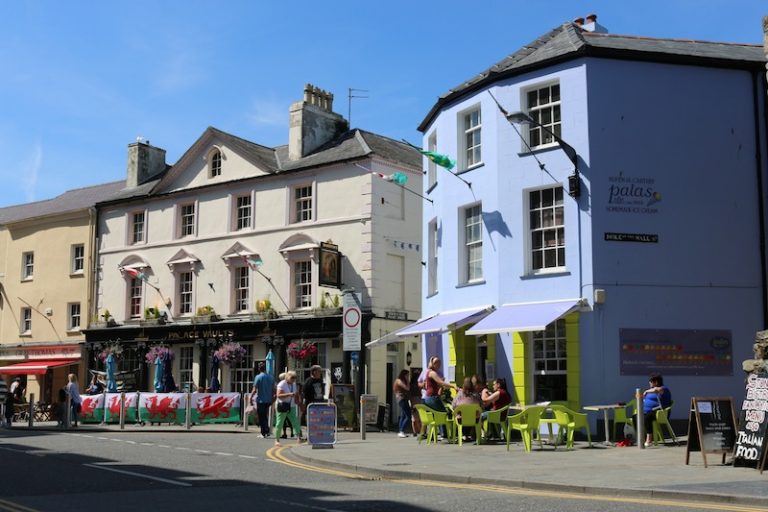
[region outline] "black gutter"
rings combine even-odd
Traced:
[[[764,82],[764,92],[768,95],[768,87],[763,80],[764,76],[762,70],[752,72],[753,78],[752,82],[754,111],[754,123],[756,150],[756,175],[758,198],[759,232],[759,241],[761,276],[761,286],[763,321],[763,328],[768,327],[768,277],[766,273],[766,237],[766,226],[764,196],[765,197],[763,178],[763,145],[761,139],[761,132],[759,108],[760,104],[758,82]],[[763,115],[764,127],[768,131],[768,111],[763,100]]]

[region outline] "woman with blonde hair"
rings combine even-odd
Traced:
[[[284,374],[285,378],[278,383],[276,393],[276,419],[274,429],[276,438],[275,445],[281,446],[279,434],[287,417],[294,432],[300,433],[300,426],[293,407],[298,394],[296,383],[297,374],[293,371],[289,371]],[[298,443],[301,443],[302,439],[299,433],[298,439]]]
[[[78,427],[78,415],[81,409],[82,399],[79,392],[78,381],[76,374],[70,373],[68,376],[68,382],[65,388],[65,393],[70,396],[71,410],[71,420],[74,427]]]

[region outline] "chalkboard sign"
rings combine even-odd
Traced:
[[[732,397],[694,397],[691,401],[689,417],[688,439],[686,457],[686,464],[689,463],[690,452],[701,451],[706,469],[707,465],[706,454],[722,454],[722,459],[721,463],[725,463],[726,455],[731,454],[734,449],[736,438],[736,417]]]
[[[355,417],[357,405],[355,399],[354,386],[350,384],[334,384],[332,394],[334,403],[337,410],[337,424],[338,428],[353,429],[355,424]]]
[[[768,373],[763,372],[756,374],[750,374],[746,383],[745,395],[740,414],[733,465],[741,467],[752,467],[763,471],[766,460],[766,434],[768,430],[768,419],[765,414],[768,409]]]
[[[307,419],[308,441],[313,446],[323,447],[332,446],[336,443],[337,409],[334,403],[312,403],[307,406]]]

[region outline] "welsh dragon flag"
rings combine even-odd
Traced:
[[[139,400],[139,416],[142,421],[152,423],[167,423],[184,424],[186,420],[186,411],[187,397],[186,393],[141,393]]]
[[[119,423],[120,419],[121,393],[107,393],[105,407],[105,422],[110,423]],[[125,422],[136,422],[138,417],[138,393],[125,393]]]
[[[192,393],[190,407],[191,422],[196,424],[215,423],[241,423],[241,401],[239,393]]]
[[[97,395],[88,395],[82,396],[81,410],[78,416],[79,420],[84,423],[102,423],[104,416],[104,394],[99,394]]]

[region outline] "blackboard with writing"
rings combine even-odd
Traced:
[[[702,453],[705,468],[707,466],[706,454],[721,454],[723,464],[727,455],[733,453],[736,437],[736,417],[732,397],[694,397],[691,401],[686,459],[686,465],[689,461],[690,452],[698,451]]]
[[[768,408],[768,373],[763,372],[756,374],[750,374],[747,379],[745,391],[745,396],[740,413],[733,464],[740,467],[750,467],[759,469],[762,474],[766,459],[766,434],[768,430],[768,420],[766,412]]]

